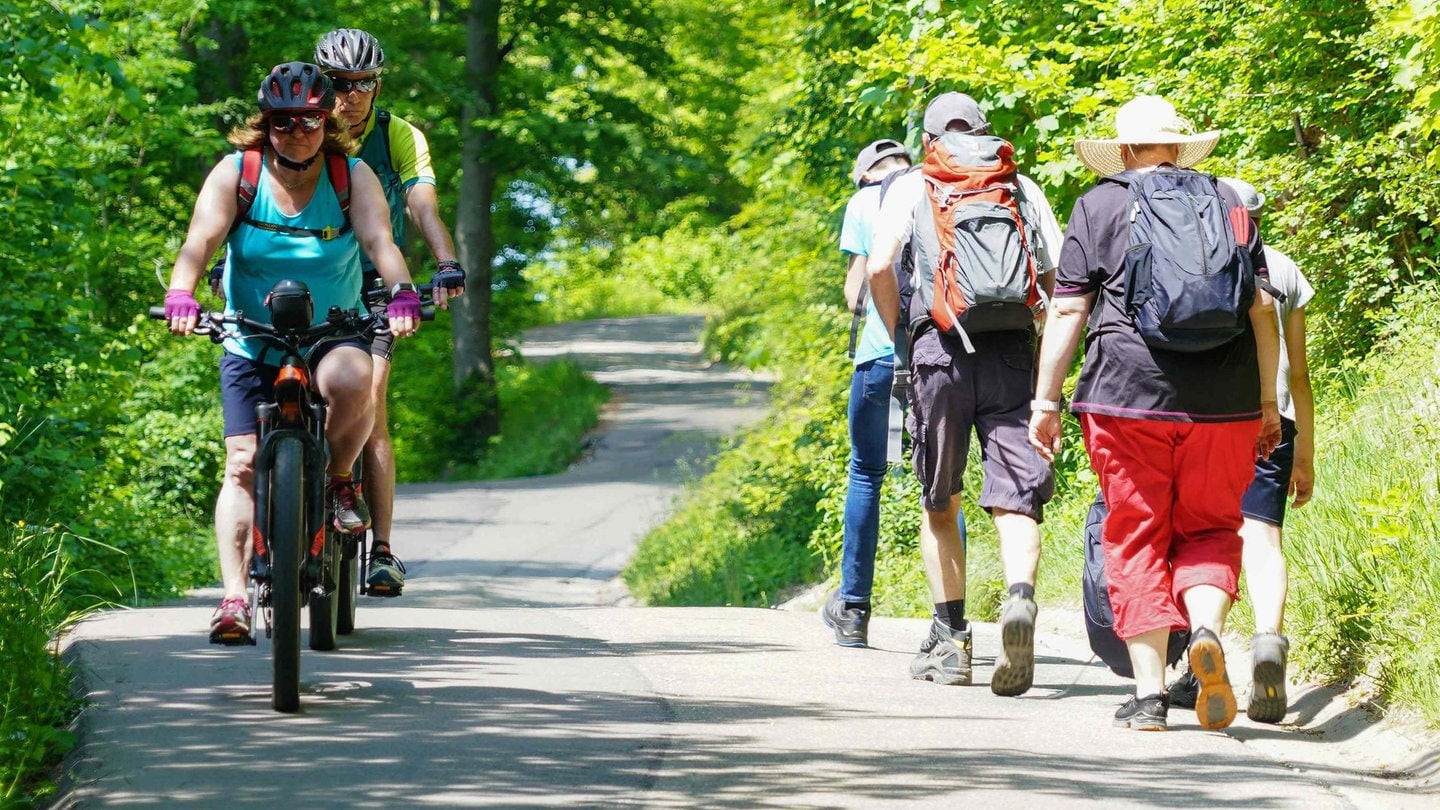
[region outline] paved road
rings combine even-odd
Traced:
[[[1254,727],[1242,721],[1228,733],[1206,733],[1179,712],[1168,735],[1113,730],[1108,721],[1127,686],[1089,661],[1082,641],[1061,633],[1040,635],[1036,689],[1021,699],[996,699],[985,686],[997,641],[993,626],[977,625],[977,686],[946,688],[909,680],[904,669],[926,626],[918,620],[876,619],[870,651],[835,648],[814,613],[734,608],[651,609],[616,606],[624,594],[613,579],[639,535],[664,514],[678,485],[717,437],[758,416],[765,385],[745,374],[706,366],[690,341],[693,319],[663,318],[573,325],[531,333],[523,349],[531,357],[578,352],[617,393],[604,434],[589,459],[562,475],[525,481],[404,487],[398,505],[397,550],[411,570],[403,598],[362,604],[358,630],[337,652],[303,654],[302,712],[286,717],[269,711],[269,648],[221,649],[204,643],[213,595],[173,607],[112,613],[84,624],[73,644],[93,706],[82,716],[82,745],[70,762],[72,782],[58,804],[67,807],[712,807],[1081,807],[1412,808],[1440,803],[1410,788],[1435,780],[1434,751],[1400,764],[1394,745],[1320,689],[1300,694],[1289,727]],[[1370,772],[1397,764],[1417,774],[1407,781],[1381,779]]]

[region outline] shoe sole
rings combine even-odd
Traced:
[[[1188,661],[1200,684],[1195,710],[1201,727],[1207,730],[1217,730],[1229,726],[1235,718],[1237,707],[1235,696],[1227,675],[1223,649],[1218,641],[1206,638],[1191,643],[1188,653]]]
[[[931,666],[920,672],[912,671],[912,678],[918,680],[931,681],[939,685],[953,686],[958,685],[970,685],[972,681],[972,676],[960,674],[947,674],[942,668]]]
[[[1164,719],[1150,718],[1142,719],[1136,718],[1128,720],[1118,720],[1114,721],[1113,725],[1118,728],[1127,728],[1132,730],[1158,732],[1168,731],[1168,722]]]
[[[1020,696],[1033,686],[1034,664],[1034,623],[1023,618],[1001,625],[1003,658],[996,662],[991,685],[992,692],[999,696]]]
[[[931,681],[939,685],[953,686],[958,685],[971,685],[973,678],[971,673],[963,672],[957,669],[948,670],[932,658],[928,658],[918,670],[913,662],[910,670],[913,679]]]
[[[1251,694],[1247,708],[1247,716],[1253,721],[1271,724],[1282,722],[1288,710],[1285,669],[1280,660],[1266,656],[1253,661]]]
[[[252,633],[247,630],[229,629],[225,630],[212,631],[210,635],[210,643],[226,646],[251,646],[256,645],[256,641]]]

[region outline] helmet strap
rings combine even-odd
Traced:
[[[277,162],[282,166],[297,171],[304,171],[314,164],[318,157],[319,153],[302,162],[293,161],[278,152],[272,150]]]

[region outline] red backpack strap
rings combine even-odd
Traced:
[[[232,224],[232,233],[246,217],[256,197],[261,168],[263,153],[260,148],[246,149],[242,154],[241,169],[240,175],[237,185],[237,206],[236,215]]]
[[[326,152],[325,155],[331,183],[337,197],[340,209],[347,225],[350,221],[349,213],[350,201],[350,164],[346,155],[336,152]]]

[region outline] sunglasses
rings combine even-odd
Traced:
[[[270,125],[275,131],[288,134],[295,130],[297,124],[306,133],[312,133],[322,128],[327,117],[322,114],[295,115],[291,114],[275,114],[270,117]]]
[[[375,78],[354,79],[331,77],[332,86],[338,94],[346,94],[353,90],[367,94],[375,90],[379,80]]]

